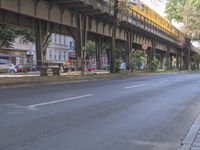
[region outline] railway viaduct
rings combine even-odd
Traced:
[[[77,64],[80,68],[82,60],[85,58],[85,49],[87,40],[95,40],[96,44],[96,53],[97,61],[100,61],[101,53],[106,44],[110,44],[111,40],[113,25],[113,4],[108,0],[0,0],[0,24],[10,24],[29,28],[35,30],[36,36],[36,42],[37,60],[43,60],[44,51],[42,50],[43,44],[51,33],[56,33],[71,36],[74,38],[75,42]],[[172,61],[172,57],[177,58],[177,68],[182,64],[181,59],[184,54],[180,47],[179,40],[154,23],[133,11],[134,15],[119,15],[119,25],[117,29],[117,44],[124,47],[127,53],[127,57],[128,59],[133,48],[142,49],[142,46],[147,45],[148,51],[148,59],[152,60],[158,53],[162,62],[164,57]],[[101,64],[97,64],[99,69]]]

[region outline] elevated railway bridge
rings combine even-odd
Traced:
[[[100,61],[101,53],[106,44],[110,44],[111,40],[113,27],[114,14],[114,8],[111,0],[0,0],[0,24],[10,24],[30,28],[36,31],[36,43],[37,59],[42,60],[45,53],[43,50],[43,45],[51,33],[56,33],[71,36],[74,38],[75,42],[77,64],[80,68],[82,61],[85,57],[86,40],[95,40],[96,44],[96,56],[97,61]],[[128,59],[132,49],[141,49],[145,45],[148,50],[148,59],[151,60],[159,54],[159,59],[167,58],[172,61],[172,57],[177,58],[177,68],[181,63],[183,55],[191,56],[188,54],[184,54],[179,41],[179,34],[177,30],[175,35],[164,27],[153,21],[148,17],[145,16],[141,13],[131,8],[127,13],[118,15],[118,19],[119,25],[116,32],[117,40],[118,45],[123,46],[127,53],[127,57]],[[100,67],[101,63],[97,66]]]

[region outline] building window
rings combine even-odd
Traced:
[[[55,49],[54,56],[54,60],[57,60],[56,50]]]
[[[62,45],[66,44],[65,43],[65,36],[63,35],[62,34],[61,39]]]
[[[70,50],[73,50],[73,42],[71,40],[69,44],[70,44]]]
[[[66,36],[64,36],[64,45],[66,45]]]
[[[60,34],[59,37],[59,44],[61,44],[61,39],[62,39]]]
[[[59,51],[59,59],[61,62],[61,51]]]
[[[64,52],[64,60],[66,60],[66,52]]]
[[[57,38],[55,37],[57,37],[55,33],[54,35],[54,42],[52,43],[56,43]]]
[[[52,54],[50,50],[49,54],[49,58],[51,61]]]

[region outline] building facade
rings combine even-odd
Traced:
[[[47,49],[46,58],[46,60],[53,61],[68,61],[70,56],[73,51],[74,53],[74,43],[73,38],[66,36],[58,34],[52,34],[51,38],[50,39],[50,43]]]
[[[28,62],[37,63],[36,52],[35,44],[27,41],[22,38],[19,37],[15,39],[15,40],[13,43],[13,47],[8,49],[4,49],[0,50],[0,59],[9,59],[13,62],[12,63],[16,65],[21,64],[25,64]],[[46,60],[51,61],[63,61],[61,62],[67,61],[73,57],[75,56],[74,43],[74,42],[73,38],[67,36],[56,34],[52,34],[52,35],[50,38],[50,42],[47,48],[46,55]]]

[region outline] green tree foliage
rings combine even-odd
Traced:
[[[189,69],[190,71],[191,67],[191,49],[192,47],[191,40],[194,41],[200,41],[200,0],[168,0],[167,3],[166,7],[166,11],[169,20],[174,20],[183,24],[183,28],[182,31],[184,34],[184,39],[185,39],[183,44],[184,48],[183,51],[184,55],[183,58],[184,64],[184,68]]]
[[[172,22],[172,20],[174,20],[178,22],[180,22],[182,18],[182,15],[181,15],[183,7],[182,7],[184,2],[181,0],[168,0],[166,4],[166,9],[167,17],[170,22]]]
[[[14,29],[15,28],[13,28],[9,26],[4,25],[0,25],[0,48],[5,47],[5,48],[12,47],[12,43],[13,41],[16,37],[16,33]]]
[[[152,72],[154,72],[158,70],[159,65],[159,61],[156,59],[152,61],[149,65],[147,69],[147,71]]]
[[[113,73],[115,72],[116,60],[115,56],[116,46],[116,35],[117,27],[119,26],[119,22],[118,19],[119,13],[124,13],[128,12],[129,3],[130,5],[131,1],[129,0],[112,0],[114,13],[113,19],[113,23],[112,38],[111,46],[110,59],[111,57],[110,64],[110,72]]]
[[[167,17],[171,22],[173,20],[179,23],[183,23],[184,26],[182,31],[186,34],[184,35],[191,38],[200,39],[200,4],[200,0],[168,0],[166,5],[166,9]]]
[[[144,51],[136,51],[133,53],[132,54],[130,58],[130,65],[131,71],[135,70],[136,69],[140,69],[140,67],[144,62],[145,64],[145,61],[146,55]]]
[[[35,35],[33,31],[29,29],[25,28],[23,28],[15,27],[16,35],[19,36],[25,40],[33,43],[35,42]]]
[[[29,30],[24,28],[20,28],[15,26],[5,25],[0,25],[0,48],[7,48],[12,47],[12,42],[13,42],[15,38],[19,37],[23,38],[23,39],[28,41],[33,42],[35,41],[35,37],[33,32]]]
[[[87,44],[86,51],[87,58],[91,57],[90,56],[92,57],[95,56],[96,53],[95,48],[96,50],[95,46],[95,42],[91,41],[87,41],[87,42],[86,46]]]

